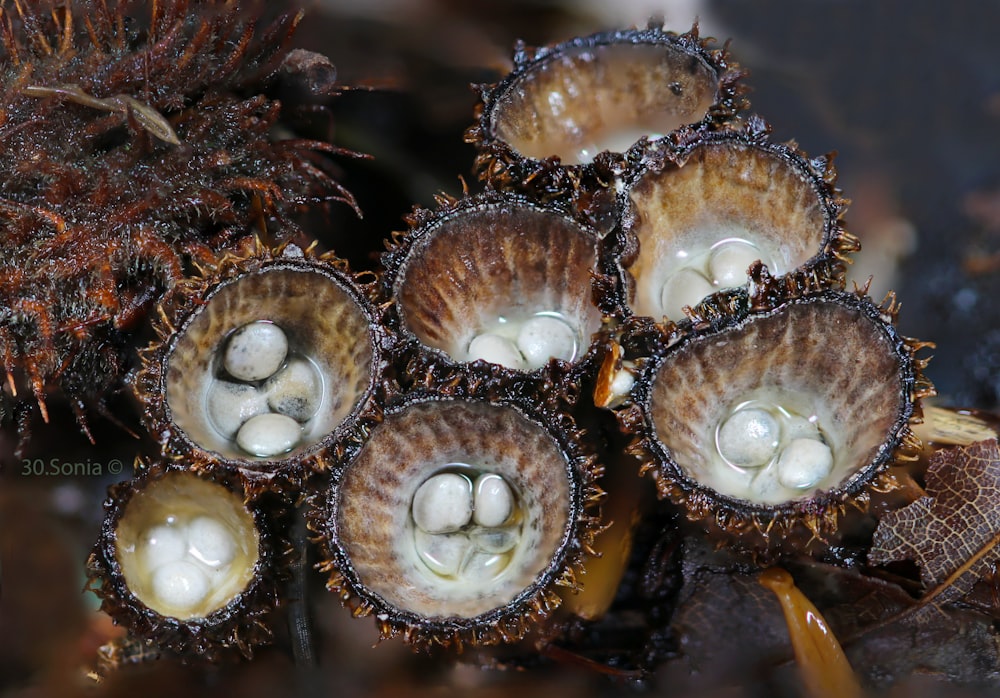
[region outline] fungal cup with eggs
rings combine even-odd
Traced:
[[[659,30],[649,29],[598,35],[561,44],[539,54],[535,60],[519,64],[513,73],[496,87],[485,114],[491,136],[503,141],[523,157],[540,160],[556,155],[566,165],[588,164],[600,151],[625,152],[643,136],[653,139],[681,127],[703,121],[720,97],[719,74],[707,54]]]
[[[671,495],[673,483],[685,482],[676,491],[689,491],[695,483],[707,498],[722,494],[728,501],[717,500],[712,506],[760,512],[818,497],[837,499],[850,496],[881,471],[905,437],[913,407],[911,401],[913,370],[905,345],[868,297],[830,290],[818,296],[794,300],[769,311],[743,311],[718,328],[691,334],[651,364],[640,380],[645,388],[641,401],[651,429],[647,443],[658,464],[661,494]]]
[[[206,617],[224,607],[243,592],[253,578],[258,557],[259,535],[254,519],[240,498],[221,485],[184,472],[173,472],[158,480],[154,480],[130,499],[117,525],[115,536],[115,551],[128,589],[141,603],[161,615],[183,620]]]
[[[167,424],[153,424],[153,433],[170,433],[183,440],[181,446],[192,446],[253,469],[257,461],[289,462],[297,453],[312,452],[355,412],[371,390],[375,346],[369,312],[349,278],[319,261],[281,261],[211,287],[188,320],[174,322],[180,327],[157,361],[162,362]]]
[[[350,591],[374,604],[379,615],[389,619],[420,618],[421,627],[440,622],[449,627],[458,618],[471,628],[486,616],[543,590],[560,571],[568,542],[578,526],[574,492],[581,486],[561,447],[545,428],[510,407],[469,400],[431,400],[391,410],[344,472],[339,488],[332,492],[332,508],[319,529],[336,532],[325,537],[338,568],[348,579]],[[518,616],[527,609],[514,606],[505,611]]]
[[[638,243],[639,253],[627,270],[635,281],[634,313],[641,315],[682,319],[684,306],[694,306],[715,292],[746,285],[750,265],[759,259],[774,276],[785,274],[821,257],[828,246],[838,243],[837,213],[828,187],[799,154],[786,146],[751,140],[738,133],[710,134],[689,147],[681,166],[667,160],[640,172],[628,187],[624,229]]]
[[[444,210],[412,233],[399,248],[387,254],[388,275],[403,324],[423,345],[444,353],[455,362],[482,360],[520,371],[535,371],[553,358],[569,362],[579,361],[589,347],[589,337],[600,328],[601,315],[591,303],[590,271],[597,266],[597,235],[556,209],[550,209],[515,196],[494,193],[465,200],[452,210]]]

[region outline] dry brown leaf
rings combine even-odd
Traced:
[[[1000,556],[1000,456],[996,439],[961,447],[941,449],[931,456],[926,478],[928,496],[885,516],[876,530],[868,561],[876,566],[909,559],[919,565],[922,582],[927,591],[920,601],[923,606],[940,608],[944,604],[959,601],[971,591],[976,582],[992,572],[993,564]]]

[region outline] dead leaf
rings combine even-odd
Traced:
[[[909,559],[919,566],[922,583],[927,591],[921,599],[921,605],[937,607],[958,601],[968,594],[979,580],[992,572],[994,562],[1000,557],[1000,457],[996,439],[964,447],[941,449],[931,456],[926,478],[928,496],[885,516],[876,530],[868,561],[876,566]]]

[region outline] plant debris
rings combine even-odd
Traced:
[[[868,561],[876,566],[909,559],[919,565],[921,581],[927,591],[921,599],[922,606],[938,607],[960,601],[970,592],[977,581],[989,574],[1000,555],[1000,457],[996,439],[964,447],[943,449],[932,454],[926,478],[928,495],[903,508],[885,515],[876,531]]]

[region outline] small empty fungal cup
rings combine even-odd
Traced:
[[[426,346],[443,352],[455,362],[482,360],[524,372],[538,369],[554,358],[569,362],[578,361],[588,351],[591,335],[600,328],[601,314],[591,303],[591,272],[597,265],[597,235],[558,212],[514,199],[509,202],[471,203],[443,214],[415,233],[392,286],[403,325]]]
[[[680,127],[701,122],[719,98],[719,74],[702,53],[669,34],[648,29],[580,39],[542,51],[536,59],[519,66],[492,94],[488,117],[492,137],[507,143],[522,156],[539,160],[557,155],[565,165],[587,164],[601,151],[625,152],[644,135],[654,139]]]
[[[634,313],[657,318],[684,319],[683,307],[696,305],[714,292],[746,285],[749,265],[760,260],[774,277],[791,272],[822,254],[836,227],[837,213],[829,207],[822,183],[803,159],[785,146],[752,143],[739,136],[711,136],[693,146],[680,167],[671,164],[642,173],[628,188],[628,233],[638,240],[640,254],[627,270],[635,281]]]
[[[218,483],[204,480],[190,473],[175,471],[148,483],[130,498],[115,530],[115,553],[129,591],[143,604],[160,615],[184,620],[206,617],[221,609],[241,594],[253,579],[259,555],[260,537],[254,519],[240,497]]]
[[[667,478],[680,477],[758,510],[807,499],[821,492],[843,492],[872,477],[889,458],[899,444],[913,406],[909,401],[912,372],[899,348],[899,340],[885,327],[872,303],[847,294],[829,294],[819,299],[790,303],[771,312],[752,316],[730,327],[692,339],[665,356],[655,372],[646,410],[668,463],[661,473]]]
[[[389,604],[382,612],[425,622],[448,622],[452,619],[471,619],[502,608],[523,595],[549,584],[559,571],[566,541],[575,525],[577,483],[572,468],[556,440],[545,429],[512,408],[471,401],[418,402],[387,415],[346,471],[336,495],[335,515],[343,568],[360,596]]]
[[[197,448],[237,461],[282,460],[312,449],[347,419],[370,389],[373,343],[369,319],[346,281],[319,263],[279,263],[241,275],[216,287],[178,332],[168,352],[165,395],[170,418]]]

